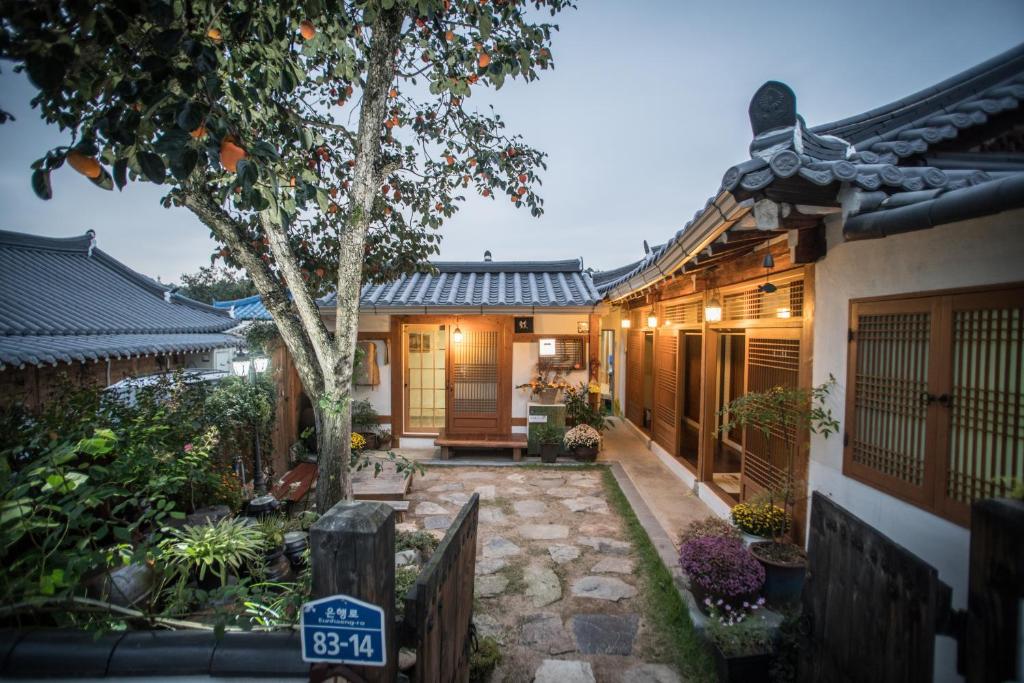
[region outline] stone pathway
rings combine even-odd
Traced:
[[[475,620],[480,634],[492,636],[502,644],[503,660],[490,680],[557,683],[600,682],[678,683],[683,680],[672,667],[659,663],[635,572],[636,558],[632,545],[625,540],[623,522],[608,504],[600,470],[526,469],[503,467],[434,467],[414,481],[409,497],[413,504],[405,525],[441,534],[457,513],[460,506],[474,491],[481,494],[475,588]]]

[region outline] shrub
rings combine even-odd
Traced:
[[[469,680],[473,683],[486,681],[497,666],[501,661],[503,657],[500,644],[491,636],[485,636],[477,640],[476,645],[470,656],[470,667]]]
[[[730,538],[739,540],[740,535],[736,527],[719,517],[712,515],[702,519],[691,522],[684,530],[680,536],[680,547],[688,542],[699,538],[714,537]]]
[[[218,578],[222,586],[227,584],[229,574],[235,574],[247,563],[255,562],[259,557],[259,552],[266,542],[266,538],[259,528],[239,518],[225,518],[216,523],[185,527],[171,530],[169,536],[160,543],[163,558],[185,581],[194,571],[201,582],[209,571]]]
[[[351,432],[350,445],[352,451],[355,452],[365,449],[367,445],[366,439],[358,432]]]
[[[395,544],[396,548],[396,552],[412,549],[419,551],[422,556],[425,560],[429,559],[441,541],[428,532],[421,530],[415,531],[397,531]]]
[[[598,448],[601,441],[601,436],[599,432],[588,424],[581,424],[568,430],[564,437],[564,444],[565,448],[571,450],[577,448]]]
[[[789,527],[789,517],[785,510],[768,502],[763,503],[739,503],[732,508],[732,519],[735,525],[744,532],[765,537],[779,537],[785,534]]]
[[[717,537],[705,537],[690,541],[683,545],[680,552],[680,565],[690,578],[692,583],[710,595],[728,600],[741,599],[755,594],[761,590],[765,580],[764,568],[741,542],[734,539]]]

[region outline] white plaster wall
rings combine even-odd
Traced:
[[[377,355],[377,364],[380,371],[380,384],[374,387],[366,386],[355,386],[353,391],[355,400],[369,400],[374,409],[382,416],[388,416],[391,412],[391,373],[393,354],[401,351],[397,349],[384,347],[390,328],[390,316],[377,314],[360,314],[358,332],[379,332],[383,334],[380,340],[373,340],[378,342]],[[394,425],[385,422],[385,426],[394,431]]]
[[[513,335],[512,356],[512,418],[526,418],[530,392],[526,389],[515,389],[516,386],[527,382],[533,377],[539,357],[538,352],[538,341],[517,341]],[[534,334],[578,334],[577,323],[589,320],[587,313],[570,314],[534,314]],[[578,384],[587,380],[588,369],[585,367],[578,371],[570,372],[564,375],[566,381],[572,384]],[[522,433],[527,431],[526,426],[513,426],[511,431]]]
[[[815,307],[813,381],[818,385],[834,375],[838,384],[828,401],[836,417],[844,421],[847,380],[847,341],[850,299],[1012,282],[1024,280],[1024,211],[1013,211],[985,218],[874,240],[843,243],[839,221],[831,221],[828,230],[829,252],[815,267]],[[816,435],[812,438],[809,488],[823,493],[938,569],[940,579],[952,586],[954,607],[965,608],[969,542],[968,530],[842,475],[842,429],[828,440]],[[958,680],[954,677],[937,676],[937,680]]]

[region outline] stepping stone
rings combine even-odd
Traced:
[[[505,641],[505,632],[504,628],[499,621],[490,615],[481,613],[474,613],[472,621],[476,625],[478,636],[483,637],[490,636],[503,645]]]
[[[553,660],[549,659],[543,661],[536,671],[534,676],[533,683],[596,683],[590,662],[570,660]]]
[[[482,485],[475,488],[474,492],[479,494],[480,500],[490,501],[495,499],[496,495],[496,487],[493,485]]]
[[[460,474],[460,478],[467,480],[492,480],[496,477],[494,474],[487,472],[466,472]]]
[[[641,663],[633,666],[626,670],[623,675],[622,681],[632,683],[683,683],[683,678],[669,666],[662,664]]]
[[[444,515],[442,516],[430,516],[424,518],[424,525],[425,529],[441,529],[446,530],[451,526],[453,519],[450,515]]]
[[[530,564],[524,571],[524,581],[526,585],[525,594],[531,598],[534,607],[542,607],[557,601],[563,596],[559,577],[549,568]]]
[[[446,535],[447,531],[446,529],[428,529],[425,531],[439,541],[443,540]]]
[[[488,524],[500,525],[508,522],[508,519],[504,512],[499,508],[493,507],[481,507],[478,513],[480,522]]]
[[[402,522],[395,525],[396,532],[408,532],[410,533],[418,531],[419,529],[418,525],[414,522]]]
[[[420,502],[415,508],[414,515],[452,515],[451,511],[433,502]]]
[[[582,493],[578,488],[566,486],[547,489],[545,494],[559,498],[576,498]]]
[[[637,592],[636,588],[614,577],[598,576],[586,576],[576,580],[572,585],[571,590],[573,596],[597,599],[616,602],[620,600],[634,597]]]
[[[576,559],[580,556],[580,551],[578,547],[574,545],[555,544],[548,547],[548,553],[555,562],[559,564],[564,564]]]
[[[426,490],[430,492],[442,492],[459,490],[463,490],[464,486],[462,483],[456,482],[451,482],[435,485]]]
[[[572,628],[579,651],[584,654],[631,655],[640,617],[636,614],[617,615],[601,614],[583,614],[572,617]]]
[[[600,522],[581,525],[579,529],[579,533],[585,536],[612,536],[618,534],[618,527],[606,522]]]
[[[511,487],[504,490],[509,494],[516,496],[528,496],[532,495],[536,492],[532,489],[516,486],[518,487]]]
[[[522,483],[526,481],[526,475],[518,473],[516,474],[508,475],[506,478],[507,480],[518,483]]]
[[[544,515],[547,511],[547,506],[542,501],[536,500],[523,500],[521,501],[516,501],[513,505],[516,514],[522,517],[535,517]]]
[[[447,493],[440,496],[440,499],[451,504],[461,507],[468,503],[470,498],[470,495],[464,492]]]
[[[506,566],[507,562],[504,558],[498,557],[486,557],[477,561],[475,567],[475,574],[478,576],[493,574]]]
[[[522,625],[521,629],[520,644],[532,647],[552,655],[556,655],[571,652],[575,649],[572,640],[564,628],[561,617],[551,614],[540,613],[527,616]]]
[[[599,562],[591,569],[592,573],[609,573],[632,574],[634,570],[634,563],[632,559],[607,557],[603,559]]]
[[[510,541],[502,537],[493,537],[483,544],[482,555],[485,557],[507,557],[513,555],[517,555],[521,553],[521,548]]]
[[[594,477],[583,475],[574,475],[568,478],[567,484],[570,486],[593,487],[597,486],[600,482]]]
[[[408,549],[395,553],[395,563],[396,567],[402,567],[414,564],[419,561],[419,552],[414,549]]]
[[[520,526],[518,530],[521,536],[526,539],[533,540],[545,540],[562,539],[567,538],[569,529],[566,525],[546,524],[526,524]]]
[[[575,539],[581,544],[586,545],[602,553],[618,555],[627,555],[631,552],[631,547],[629,543],[605,537],[594,537],[582,536]]]
[[[564,505],[572,512],[578,512],[587,511],[602,514],[608,514],[610,511],[606,502],[602,499],[590,496],[575,498],[559,501]]]
[[[498,574],[475,577],[475,596],[483,598],[492,597],[499,595],[505,590],[508,584],[508,580],[505,576]]]

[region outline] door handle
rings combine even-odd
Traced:
[[[935,395],[925,391],[920,394],[920,399],[923,403],[927,405],[932,403],[939,399]]]

